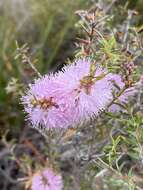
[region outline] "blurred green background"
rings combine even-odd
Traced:
[[[14,59],[16,51],[16,40],[20,46],[26,43],[28,43],[30,50],[37,61],[35,65],[42,74],[47,73],[50,69],[57,70],[64,63],[67,58],[72,56],[74,49],[74,45],[76,30],[74,26],[78,18],[74,13],[79,9],[85,9],[89,7],[90,1],[84,0],[16,0],[0,0],[0,90],[0,131],[4,131],[8,128],[19,128],[21,120],[21,115],[18,110],[19,108],[18,102],[19,102],[18,96],[14,93],[12,93],[15,89],[11,89],[19,86],[15,80],[10,83],[11,93],[7,94],[5,88],[8,84],[12,77],[16,78],[20,81],[27,77],[32,76],[31,72],[26,67],[23,71],[23,66],[20,60],[16,60]]]

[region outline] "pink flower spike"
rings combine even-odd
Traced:
[[[95,63],[95,70],[94,75],[90,76],[90,72],[91,66],[94,63],[89,59],[80,59],[75,61],[73,64],[66,66],[62,69],[63,73],[61,73],[57,76],[57,80],[64,85],[64,90],[68,92],[72,98],[70,104],[72,108],[73,106],[76,114],[76,118],[75,122],[84,121],[96,116],[100,114],[100,112],[104,110],[110,101],[112,96],[112,83],[110,80],[110,74],[107,73],[107,70],[101,68],[97,65]]]
[[[82,122],[87,121],[96,116],[100,114],[101,111],[103,111],[111,100],[112,94],[112,89],[113,85],[110,79],[110,74],[107,73],[107,70],[101,68],[97,65],[95,65],[95,71],[91,73],[91,67],[93,63],[90,59],[78,59],[73,64],[65,66],[62,71],[59,72],[54,75],[47,75],[37,80],[32,84],[30,85],[26,95],[22,97],[22,103],[24,104],[25,112],[28,113],[28,120],[30,120],[33,126],[38,127],[39,125],[44,127],[48,129],[55,129],[72,127]]]
[[[33,84],[29,85],[29,89],[27,91],[26,95],[23,96],[21,100],[22,100],[22,104],[24,105],[24,109],[27,114],[27,120],[29,120],[33,126],[37,128],[41,126],[48,129],[67,128],[68,127],[73,123],[73,116],[74,110],[70,108],[70,105],[68,104],[69,100],[71,97],[65,92],[63,84],[60,84],[60,81],[56,80],[54,76],[52,75],[45,75],[45,76],[35,81]]]
[[[55,173],[50,169],[44,169],[44,170],[40,172],[35,174],[32,178],[32,183],[31,190],[62,190],[63,186],[63,183],[61,175]]]

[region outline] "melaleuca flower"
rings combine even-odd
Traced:
[[[112,83],[110,80],[110,74],[108,74],[106,70],[101,68],[88,59],[81,59],[76,61],[72,64],[64,67],[62,71],[59,72],[54,75],[47,75],[37,80],[35,80],[34,84],[30,85],[26,95],[22,97],[22,101],[26,110],[24,111],[28,113],[28,118],[34,126],[42,125],[49,129],[58,128],[66,128],[72,125],[73,126],[83,121],[88,120],[93,117],[98,115],[102,111],[106,108],[112,96]]]
[[[84,121],[84,120],[88,120],[93,117],[98,115],[100,112],[104,110],[110,101],[112,94],[112,83],[109,76],[110,76],[107,72],[107,70],[101,68],[90,60],[88,59],[81,59],[77,60],[72,64],[64,67],[62,71],[64,72],[57,75],[57,80],[64,85],[64,89],[67,93],[68,92],[71,97],[70,102],[71,107],[75,107],[74,108],[76,114],[76,118],[75,122]]]
[[[58,128],[64,128],[68,127],[72,122],[73,124],[74,116],[74,109],[71,108],[69,102],[71,97],[65,92],[63,84],[60,84],[60,81],[56,80],[54,76],[52,75],[47,75],[37,80],[32,84],[29,85],[29,89],[27,91],[26,95],[22,97],[22,102],[24,105],[24,109],[27,114],[27,119],[31,122],[33,126],[37,128],[40,126],[45,127],[49,129]]]
[[[44,170],[35,174],[32,178],[32,183],[31,190],[62,190],[63,186],[63,183],[61,175],[58,174],[53,171],[54,170],[48,169],[44,169]]]
[[[130,98],[135,95],[136,91],[137,90],[133,87],[130,87],[126,89],[119,97],[119,99],[118,97],[116,101],[115,102],[117,103],[112,104],[110,108],[109,107],[109,111],[113,112],[120,111],[122,107],[122,105],[123,105],[127,104]],[[112,74],[111,76],[111,80],[113,83],[113,95],[114,93],[116,97],[116,94],[125,87],[125,83],[123,82],[122,77],[118,74]],[[114,98],[113,96],[112,99]]]

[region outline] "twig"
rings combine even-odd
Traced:
[[[113,105],[111,104],[115,104],[114,103],[125,91],[128,87],[126,86],[124,86],[124,88],[120,90],[116,96],[117,97],[114,97],[112,101],[107,105],[107,109]]]
[[[139,36],[138,32],[135,30],[134,30],[136,35],[137,41],[138,44],[140,49],[141,49],[142,52],[143,50],[142,41]]]
[[[0,168],[0,172],[10,183],[15,184],[19,183],[19,181],[17,180],[12,179],[4,170]]]
[[[38,76],[39,77],[41,78],[42,76],[36,68],[31,61],[29,57],[25,56],[27,57],[25,57],[27,62],[35,72]]]
[[[28,139],[24,139],[24,143],[31,149],[40,160],[43,164],[45,164],[45,160],[44,159],[40,153],[36,148],[33,143],[29,140]]]
[[[32,69],[38,76],[39,77],[41,78],[42,76],[33,64],[29,56],[28,57],[29,46],[28,48],[27,44],[25,44],[21,47],[20,48],[18,44],[16,41],[17,51],[17,56],[16,54],[15,59],[19,58],[20,56],[22,58],[22,62],[24,63],[28,63]]]
[[[128,32],[130,27],[130,26],[133,13],[133,11],[129,10],[128,11],[127,24],[126,23],[125,34],[123,40],[123,44],[126,44],[126,48],[127,46],[126,42],[127,43]]]
[[[104,12],[105,12],[106,15],[110,10],[111,10],[113,6],[118,0],[112,0],[112,1],[108,7],[107,5],[107,7]]]

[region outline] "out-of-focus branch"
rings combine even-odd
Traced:
[[[126,49],[127,47],[127,41],[128,33],[130,26],[133,14],[133,11],[129,10],[128,11],[127,24],[126,25],[123,39],[123,44],[126,44]]]
[[[112,0],[112,1],[108,7],[107,5],[107,7],[104,11],[106,14],[111,10],[114,5],[118,0]]]

